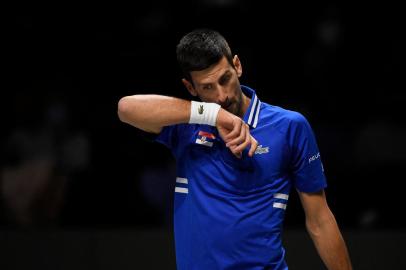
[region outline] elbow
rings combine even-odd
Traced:
[[[316,217],[310,218],[306,218],[306,228],[310,235],[314,238],[320,237],[323,233],[324,231],[329,230],[336,227],[337,226],[334,215],[332,213],[328,208],[328,211],[321,213]]]
[[[312,238],[318,238],[321,234],[321,225],[317,223],[307,221],[306,224],[306,228],[308,232]]]
[[[131,107],[135,105],[131,102],[129,97],[124,97],[119,100],[117,110],[118,118],[123,122],[127,122],[128,120],[128,115],[130,114],[131,108]]]
[[[150,105],[148,101],[148,97],[140,95],[135,95],[131,96],[126,96],[121,98],[118,102],[117,107],[117,111],[118,117],[121,121],[137,128],[148,132],[159,133],[161,128],[157,128],[153,123],[152,117],[147,115],[151,113],[153,106]]]

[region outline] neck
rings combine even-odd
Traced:
[[[241,106],[240,113],[239,117],[243,118],[249,106],[251,99],[249,98],[242,92],[242,102]]]

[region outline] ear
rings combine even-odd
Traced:
[[[193,86],[189,81],[184,78],[183,77],[182,82],[192,96],[197,96],[197,93]]]
[[[238,77],[240,77],[242,74],[242,66],[240,61],[237,55],[235,55],[233,59],[234,68],[236,69]]]

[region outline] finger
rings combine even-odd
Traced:
[[[241,158],[242,157],[242,153],[240,152],[235,151],[236,146],[231,147],[229,148],[230,150],[233,154],[234,155],[238,158]]]
[[[242,125],[243,127],[243,122],[239,119],[234,119],[233,126],[233,128],[229,133],[225,135],[225,140],[228,141],[229,141],[239,135],[241,131]]]
[[[235,151],[240,152],[242,153],[245,148],[249,145],[250,145],[251,141],[251,136],[250,134],[248,125],[246,125],[245,128],[245,136],[244,140],[241,144],[236,147]]]
[[[248,126],[244,123],[241,128],[240,133],[238,137],[226,143],[226,146],[229,147],[233,145],[237,146],[242,143],[246,140],[246,132],[248,128]]]
[[[243,121],[239,119],[235,119],[233,124],[234,124],[232,131],[229,133],[224,137],[225,141],[229,141],[230,139],[234,138],[240,134],[242,126],[243,126]]]
[[[258,146],[258,143],[254,137],[250,136],[251,138],[251,146],[248,154],[251,158],[254,155],[256,150]]]

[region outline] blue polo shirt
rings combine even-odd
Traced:
[[[242,158],[238,159],[230,151],[220,137],[216,128],[208,125],[182,124],[165,127],[157,137],[157,141],[167,146],[172,152],[177,162],[177,173],[174,203],[174,227],[177,265],[179,270],[203,270],[232,269],[239,270],[270,269],[274,270],[287,269],[285,259],[285,251],[282,245],[282,226],[291,187],[304,192],[315,192],[327,187],[319,152],[313,131],[305,117],[298,113],[264,103],[259,100],[254,90],[242,85],[243,93],[252,99],[243,119],[250,127],[251,134],[258,142],[259,146],[252,158],[247,155],[248,149],[244,150]]]

